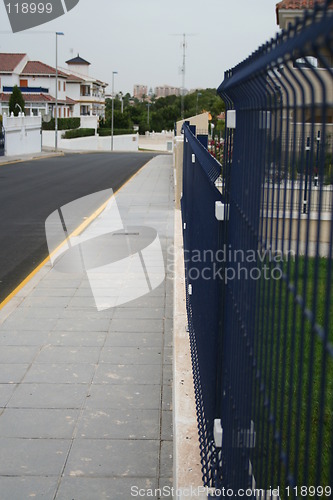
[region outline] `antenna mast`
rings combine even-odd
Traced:
[[[181,98],[181,117],[183,121],[184,119],[184,107],[185,87],[185,82],[186,62],[186,35],[184,32],[183,37],[183,56],[182,75],[182,79]]]
[[[182,77],[181,99],[181,115],[182,121],[184,118],[184,106],[185,88],[185,84],[186,64],[186,50],[187,46],[186,41],[186,37],[191,36],[196,36],[195,34],[191,33],[184,33],[180,34],[174,34],[170,36],[182,36],[183,38],[182,44],[183,54],[183,60],[181,69]]]

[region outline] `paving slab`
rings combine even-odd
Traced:
[[[32,498],[35,500],[42,500],[54,498],[58,485],[58,477],[48,477],[40,476],[28,477],[30,476],[12,477],[0,476],[0,482],[1,500],[7,500]],[[71,497],[67,497],[67,500]]]
[[[83,439],[79,438],[74,441],[69,458],[64,471],[64,476],[81,477],[122,477],[129,476],[133,478],[140,477],[145,477],[156,478],[158,470],[159,458],[159,440],[110,439]]]
[[[120,409],[124,411],[128,409],[136,409],[140,410],[144,409],[149,410],[149,409],[160,410],[161,404],[161,388],[159,384],[151,384],[147,385],[139,384],[128,384],[124,383],[119,385],[113,384],[104,385],[98,384],[91,385],[89,396],[86,400],[85,407],[88,409]]]
[[[0,438],[0,476],[34,476],[38,475],[45,476],[59,476],[65,464],[71,442],[70,440],[60,439],[33,439],[17,438]]]
[[[70,499],[77,500],[90,500],[94,499],[103,500],[119,500],[117,499],[129,500],[132,489],[133,496],[149,489],[154,490],[157,488],[156,481],[150,478],[128,478],[124,477],[118,478],[89,478],[65,477],[62,481],[57,496],[57,500],[66,500]],[[137,498],[150,498],[142,495]]]
[[[49,263],[24,287],[0,313],[0,500],[24,500],[30,498],[53,500],[78,500],[129,499],[137,491],[145,492],[167,485],[172,486],[173,467],[172,454],[173,431],[172,426],[172,318],[173,293],[171,260],[174,229],[174,187],[172,157],[163,155],[152,160],[116,194],[116,204],[123,226],[123,237],[135,239],[136,234],[142,235],[145,246],[131,259],[131,265],[118,267],[110,278],[108,271],[96,272],[59,272],[60,266],[65,266],[66,254],[60,255],[54,267]],[[103,212],[79,237],[88,241],[104,223]],[[160,256],[148,249],[148,234],[154,234],[154,248],[160,248]],[[123,247],[118,238],[117,256]],[[101,247],[99,259],[107,254]],[[161,261],[165,269],[161,278]],[[139,496],[150,498],[149,493]]]

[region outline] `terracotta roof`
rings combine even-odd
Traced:
[[[69,74],[68,76],[67,74],[68,81],[67,79],[67,83],[70,82],[81,82],[85,81],[81,78],[75,75],[71,74]]]
[[[313,9],[314,7],[315,0],[283,0],[277,4],[276,7],[278,10],[283,9],[302,10],[309,9]],[[326,0],[317,0],[318,5],[319,4],[324,4]]]
[[[51,102],[54,98],[45,94],[39,93],[41,94],[33,94],[27,93],[29,94],[22,94],[22,95],[24,99],[25,103],[36,102]],[[1,93],[0,96],[0,101],[3,102],[9,102],[9,101],[11,94],[9,93]]]
[[[299,11],[306,10],[313,10],[315,3],[322,5],[325,3],[325,0],[283,0],[276,4],[276,14],[277,24],[280,25],[279,14],[279,10],[301,10]],[[333,9],[333,4],[331,3],[328,7],[329,9]]]
[[[26,55],[27,54],[21,53],[0,53],[0,72],[13,72],[14,70]]]
[[[71,105],[73,105],[77,103],[78,102],[66,96],[66,104]]]
[[[29,61],[26,65],[21,74],[22,75],[52,75],[52,76],[56,74],[56,69],[46,64],[39,61]],[[67,78],[67,75],[61,71],[58,70],[58,76]]]
[[[48,102],[51,104],[55,104],[55,97],[45,94],[41,93],[37,94],[33,94],[27,93],[29,94],[22,94],[23,97],[26,104],[33,103],[39,103]],[[10,98],[11,93],[0,93],[0,102],[8,103]],[[58,104],[63,104],[72,105],[76,104],[76,101],[66,96],[66,100],[58,100]]]

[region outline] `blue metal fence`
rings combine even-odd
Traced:
[[[247,489],[247,496],[255,498],[329,498],[333,481],[333,273],[332,260],[333,238],[332,202],[333,166],[332,144],[333,126],[333,21],[332,1],[327,1],[256,52],[247,60],[228,72],[218,91],[226,104],[227,124],[222,167],[218,164],[200,144],[189,125],[184,125],[184,182],[182,203],[188,313],[204,484],[229,492],[228,496],[238,496]]]
[[[215,217],[215,202],[223,202],[223,198],[215,184],[220,175],[220,165],[207,151],[195,134],[195,127],[184,124],[184,160],[182,210],[184,243],[184,252],[187,298],[187,307],[191,346],[191,350],[197,409],[199,422],[199,437],[201,445],[203,474],[205,483],[209,484],[212,480],[211,459],[214,452],[213,439],[213,428],[215,416],[216,392],[216,375],[218,363],[216,346],[218,341],[219,327],[219,316],[214,313],[219,310],[220,292],[220,279],[214,279],[212,274],[220,272],[215,262],[215,255],[220,246],[221,231],[219,227],[219,223]]]
[[[4,156],[5,144],[5,132],[2,126],[0,124],[0,156]]]

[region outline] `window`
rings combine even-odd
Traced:
[[[65,93],[66,87],[66,82],[63,82],[63,90]]]
[[[26,79],[20,79],[20,87],[28,87],[28,80]]]
[[[58,81],[58,91],[62,90],[61,89],[61,83],[62,82]]]

